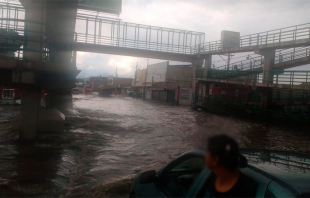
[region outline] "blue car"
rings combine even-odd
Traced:
[[[303,155],[292,153],[274,151],[243,149],[240,151],[248,160],[248,166],[240,170],[243,173],[257,182],[258,186],[256,197],[310,197],[310,157],[307,155]],[[204,159],[205,151],[201,150],[193,150],[182,155],[177,158],[158,171],[153,170],[141,173],[134,179],[133,185],[129,197],[197,197],[198,193],[202,193],[203,185],[211,172],[206,168]]]

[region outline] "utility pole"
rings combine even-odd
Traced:
[[[230,60],[231,60],[230,57],[231,56],[229,52],[228,55],[227,66],[227,70],[229,70]]]
[[[147,77],[147,73],[148,69],[149,59],[147,59],[147,65],[145,75],[145,81],[144,85],[145,83],[144,90],[144,101],[146,99],[147,91],[146,83]]]
[[[134,86],[134,93],[136,96],[136,78],[138,65],[138,63],[137,61],[135,73]]]

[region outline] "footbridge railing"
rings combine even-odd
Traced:
[[[0,55],[21,60],[27,60],[26,56],[29,53],[39,53],[39,57],[40,61],[45,62],[55,62],[52,57],[58,52],[54,48],[61,47],[67,49],[72,52],[71,63],[75,65],[76,55],[75,45],[76,41],[75,39],[76,37],[74,31],[64,28],[52,25],[35,22],[27,22],[22,19],[0,18]],[[61,34],[50,35],[46,32],[40,31],[40,29],[50,30],[54,31],[61,32]],[[40,27],[39,30],[27,30],[26,24],[34,26]]]
[[[254,70],[250,71],[241,71],[235,70],[231,71],[223,70],[212,70],[199,69],[195,70],[195,79],[207,79],[211,81],[215,81],[232,82],[238,84],[247,83],[251,84],[252,83],[263,83],[279,85],[285,85],[289,87],[297,86],[307,88],[305,89],[310,89],[310,71],[297,71],[299,70],[292,71],[274,70],[270,72],[273,77],[271,80],[263,80],[265,79],[262,73]]]
[[[223,41],[221,40],[209,42],[204,43],[194,47],[192,51],[196,50],[195,53],[200,53],[220,50],[233,48],[236,49],[244,47],[256,46],[270,44],[278,43],[288,41],[293,41],[301,39],[310,39],[310,22],[305,24],[297,25],[279,29],[263,32],[241,36],[239,40]]]
[[[201,32],[192,31],[161,27],[140,24],[125,22],[115,18],[109,18],[98,15],[90,14],[84,14],[88,12],[78,12],[77,16],[75,33],[75,41],[77,42],[90,44],[110,46],[146,50],[184,54],[193,54],[195,50],[195,46],[198,46],[205,41],[205,34]],[[4,28],[13,31],[19,31],[24,30],[21,23],[16,23],[16,21],[25,19],[25,9],[20,5],[0,2],[0,21],[1,23],[0,28]],[[26,24],[29,21],[25,21]]]
[[[126,22],[119,20],[111,20],[104,18],[97,18],[94,16],[85,16],[77,15],[77,42],[101,45],[106,45],[111,46],[155,51],[176,53],[181,54],[192,54],[193,47],[203,42],[204,42],[205,33],[191,31],[168,28],[145,25]]]
[[[259,69],[263,69],[264,63],[264,57],[262,56],[256,56],[254,57],[248,56],[249,60],[245,60],[231,63],[232,64],[227,65],[227,64],[216,67],[213,69],[222,70],[244,70]],[[280,50],[276,52],[275,59],[275,64],[282,63],[288,61],[299,59],[299,58],[310,57],[310,47],[298,47],[300,48],[295,48],[287,50]]]

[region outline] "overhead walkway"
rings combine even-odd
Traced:
[[[85,13],[78,13],[77,18],[75,37],[74,50],[87,52],[119,55],[143,57],[159,59],[193,62],[193,59],[202,58],[206,55],[227,53],[229,52],[234,53],[251,51],[255,51],[263,49],[279,49],[302,46],[310,46],[310,24],[304,24],[265,32],[243,36],[237,41],[225,42],[219,41],[209,42],[205,42],[205,34],[201,32],[190,31],[131,23],[122,21],[118,19],[108,18]],[[0,3],[0,19],[1,23],[0,28],[5,28],[14,31],[23,32],[25,21],[15,16],[24,16],[24,8],[20,5],[16,4]]]
[[[92,15],[79,12],[76,19],[76,30],[67,30],[69,34],[75,31],[74,41],[73,46],[67,46],[74,48],[75,51],[80,51],[98,53],[141,57],[188,62],[192,62],[194,58],[192,50],[194,46],[204,42],[205,34],[200,32],[153,26],[124,22],[119,19],[108,18],[101,16]],[[25,28],[25,24],[35,24],[35,21],[26,21],[22,18],[16,17],[17,16],[24,16],[25,10],[21,5],[16,4],[0,3],[0,28],[16,32],[23,36],[28,36],[24,32]],[[42,41],[45,45],[49,44],[48,35],[45,35],[47,39]],[[45,27],[49,27],[49,24],[40,24]],[[45,50],[49,48],[49,46],[44,46]],[[66,35],[58,35],[61,37],[66,37]],[[27,38],[18,41],[26,40]]]
[[[204,79],[208,81],[222,82],[229,83],[249,85],[257,84],[257,86],[268,86],[265,84],[274,84],[271,86],[283,87],[290,88],[294,87],[300,89],[308,89],[310,86],[308,75],[309,71],[284,71],[284,69],[290,68],[310,63],[310,50],[309,46],[304,48],[296,48],[288,50],[282,50],[277,52],[275,57],[273,71],[270,71],[274,78],[268,82],[263,83],[264,76],[263,75],[264,57],[262,56],[251,57],[250,60],[236,62],[229,65],[229,68],[226,64],[210,70],[200,69],[195,70],[197,79]]]

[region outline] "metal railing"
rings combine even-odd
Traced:
[[[229,100],[225,98],[221,95],[214,95],[210,96],[206,99],[201,95],[194,94],[193,99],[194,97],[194,99],[193,103],[200,106],[207,107],[212,106],[216,106],[232,112],[239,113],[241,113],[253,116],[258,116],[262,118],[267,118],[266,115],[268,115],[268,120],[271,116],[274,118],[281,120],[285,119],[286,120],[292,120],[309,123],[310,119],[310,112],[308,111],[300,112],[280,111],[279,109],[279,111],[264,109],[260,107],[259,103],[257,103],[253,105],[253,103],[249,104],[247,103]]]
[[[271,82],[269,83],[277,84],[292,85],[290,86],[297,85],[310,88],[310,71],[287,71],[281,72],[273,71],[273,82]]]
[[[213,79],[217,80],[224,79],[228,79],[237,83],[243,82],[246,83],[263,83],[274,84],[278,85],[279,84],[293,86],[310,87],[310,71],[292,71],[274,70],[269,72],[273,77],[270,81],[266,80],[261,72],[261,71],[250,70],[250,71],[244,70],[246,71],[232,70],[234,71],[222,70],[214,70],[196,69],[195,72],[195,78],[206,79]]]
[[[124,22],[118,19],[98,15],[94,15],[94,13],[83,10],[78,12],[76,23],[76,34],[75,39],[77,42],[93,44],[128,48],[146,50],[184,54],[193,54],[192,50],[194,46],[204,42],[205,34],[201,32],[182,30],[170,28],[160,27]],[[25,9],[20,5],[0,2],[0,21],[2,24],[2,28],[10,29],[9,27],[14,30],[21,28],[20,24],[16,24],[16,19],[20,19],[24,20],[25,16]]]
[[[305,90],[287,89],[273,89],[272,96],[272,101],[278,102],[279,101],[309,101],[310,99],[310,90]]]
[[[284,62],[293,60],[301,58],[308,57],[310,56],[310,47],[302,47],[298,48],[294,48],[289,50],[282,50],[277,53],[275,57],[275,64],[282,63]]]
[[[228,67],[227,64],[216,67],[213,69],[222,70],[244,70],[259,69],[263,69],[264,63],[264,57],[262,56],[258,56],[254,57],[250,57],[249,60],[245,60],[231,63]],[[299,48],[295,48],[287,50],[280,50],[276,52],[275,59],[274,63],[276,64],[301,58],[308,57],[310,56],[310,47],[297,47]]]
[[[234,79],[235,77],[235,80],[240,79],[239,77],[243,77],[241,79],[244,81],[248,81],[248,80],[252,81],[253,79],[253,75],[255,75],[259,78],[257,79],[259,82],[259,79],[261,71],[257,71],[253,70],[249,71],[231,70],[218,70],[212,69],[208,70],[204,69],[196,69],[195,72],[195,76],[196,78],[213,79]]]
[[[192,54],[192,50],[193,46],[198,45],[204,41],[205,34],[201,32],[198,32],[183,30],[153,26],[124,22],[120,20],[101,18],[95,16],[83,15],[77,15],[77,26],[80,26],[77,30],[77,40],[78,42],[94,44],[120,47],[138,49],[185,54]]]
[[[261,45],[301,39],[310,38],[310,23],[259,33],[242,36],[237,40],[226,42],[221,41],[205,42],[205,34],[201,32],[183,30],[145,25],[125,22],[118,19],[101,16],[92,14],[88,14],[84,12],[78,12],[77,18],[75,40],[77,42],[118,47],[147,50],[191,55],[211,51],[220,50],[226,48],[236,48]],[[2,25],[1,28],[11,29],[15,31],[21,31],[20,26],[15,20],[24,20],[25,12],[24,8],[20,5],[12,3],[6,3],[0,2],[0,20]]]
[[[283,42],[286,41],[292,41],[302,39],[310,39],[310,22],[305,24],[298,25],[269,31],[253,34],[242,36],[240,36],[240,40],[235,40],[224,42],[222,40],[216,41],[208,42],[198,45],[193,48],[193,51],[196,50],[194,53],[200,53],[228,49],[238,49],[244,47],[256,46]]]
[[[31,53],[39,53],[38,59],[43,62],[55,62],[55,59],[51,58],[58,53],[55,49],[55,47],[61,47],[64,49],[68,49],[68,51],[72,51],[71,64],[75,64],[76,58],[76,53],[75,46],[76,40],[74,40],[75,36],[75,32],[65,28],[61,28],[57,26],[35,22],[26,22],[25,20],[19,19],[0,18],[0,51],[3,51],[0,54],[4,55],[4,50],[10,54],[14,54],[12,58],[20,60],[27,60],[27,56]],[[57,34],[52,36],[45,32],[40,31],[40,29],[50,29],[54,31],[58,31],[62,34]],[[35,25],[39,27],[37,31],[27,30],[26,24],[31,25]]]

